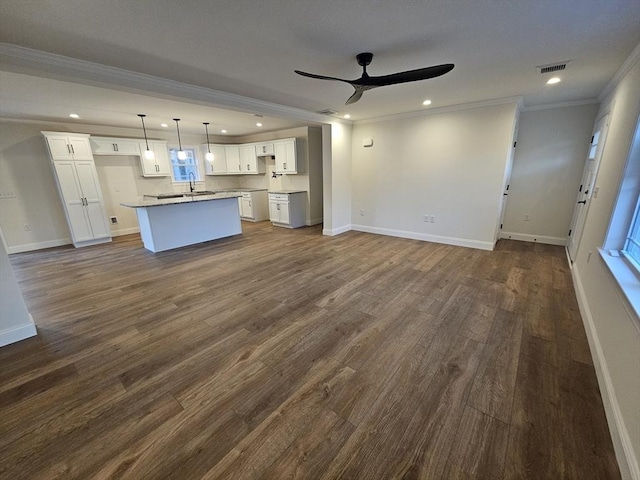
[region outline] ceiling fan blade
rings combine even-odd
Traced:
[[[434,66],[381,76],[373,76],[363,75],[360,79],[348,83],[364,86],[371,86],[376,87],[429,79],[443,75],[449,72],[454,68],[454,64],[445,64]]]
[[[354,85],[355,90],[354,94],[350,97],[349,97],[345,103],[345,105],[349,105],[355,103],[360,100],[365,90],[368,90],[364,88],[358,88],[360,87]]]
[[[351,81],[346,80],[334,77],[332,77],[320,75],[309,73],[297,70],[293,70],[299,75],[317,79],[327,80],[340,81],[348,83],[351,83]]]

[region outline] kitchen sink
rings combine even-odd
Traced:
[[[167,199],[187,197],[192,196],[211,195],[217,193],[214,191],[196,191],[189,193],[170,193],[151,195],[149,195],[158,199]]]
[[[195,191],[193,192],[184,194],[185,196],[194,195],[194,196],[201,195],[211,195],[217,193],[214,191]]]

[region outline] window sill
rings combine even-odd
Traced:
[[[623,257],[612,257],[607,250],[598,249],[599,253],[605,264],[611,272],[619,287],[625,297],[633,312],[635,312],[636,317],[640,319],[640,280],[635,272]]]

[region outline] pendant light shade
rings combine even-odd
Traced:
[[[207,150],[208,150],[205,156],[206,160],[210,162],[214,161],[214,155],[210,150],[209,138],[208,133],[208,128],[209,122],[202,122],[205,126],[207,145]]]
[[[141,119],[144,135],[146,147],[146,149],[144,153],[144,157],[147,159],[152,160],[155,158],[155,153],[151,150],[150,150],[147,137],[146,130],[144,122],[145,114],[138,114],[138,115]]]
[[[179,144],[179,151],[177,152],[177,156],[179,160],[186,160],[187,156],[185,150],[184,152],[181,145],[181,141],[179,129],[179,123],[180,119],[179,118],[175,118],[173,119],[176,123],[177,132]]]

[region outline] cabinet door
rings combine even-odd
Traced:
[[[116,155],[116,143],[109,139],[105,139],[91,138],[90,140],[92,151],[94,155]]]
[[[60,135],[47,135],[46,140],[49,147],[50,153],[53,160],[68,160],[72,159],[72,155],[70,147],[67,141],[67,137]]]
[[[240,153],[240,162],[242,173],[258,173],[257,162],[256,150],[254,145],[244,145],[239,147]]]
[[[227,173],[225,147],[218,145],[210,145],[208,150],[206,143],[202,148],[203,156],[205,159],[205,171],[206,175],[219,175]],[[206,160],[206,154],[210,150],[213,155],[213,160],[211,161]]]
[[[241,207],[240,213],[241,217],[248,218],[254,218],[251,198],[241,197],[240,198],[240,209]]]
[[[171,167],[170,163],[168,150],[166,142],[157,142],[149,142],[150,147],[154,152],[155,156],[155,160],[157,167],[157,176],[171,176]]]
[[[276,164],[276,173],[297,173],[295,140],[275,143],[274,145]]]
[[[93,156],[90,143],[89,138],[79,138],[69,137],[68,142],[70,146],[73,159],[78,160],[89,160],[93,161]]]
[[[104,208],[99,183],[95,166],[94,161],[76,161],[75,164],[78,181],[85,201],[85,206],[89,223],[92,231],[92,238],[104,238],[110,236],[110,229],[106,217],[106,212]]]
[[[116,141],[116,150],[117,154],[121,155],[140,156],[141,152],[138,142],[134,141]],[[144,148],[146,150],[146,143]],[[144,150],[141,151],[144,153]]]
[[[256,147],[256,154],[259,156],[269,156],[274,155],[274,144],[272,143],[264,143],[262,144],[257,144]]]
[[[240,150],[238,146],[225,146],[226,163],[227,169],[227,173],[233,174],[237,174],[241,172],[240,159]]]
[[[83,195],[77,175],[74,161],[60,161],[53,163],[70,229],[74,241],[84,241],[93,239],[91,228],[87,212],[84,206]]]
[[[269,213],[270,221],[275,222],[279,222],[280,220],[280,211],[278,202],[271,202],[273,201],[269,202]]]
[[[288,202],[286,203],[279,203],[280,211],[279,222],[285,224],[290,224],[289,204]]]

